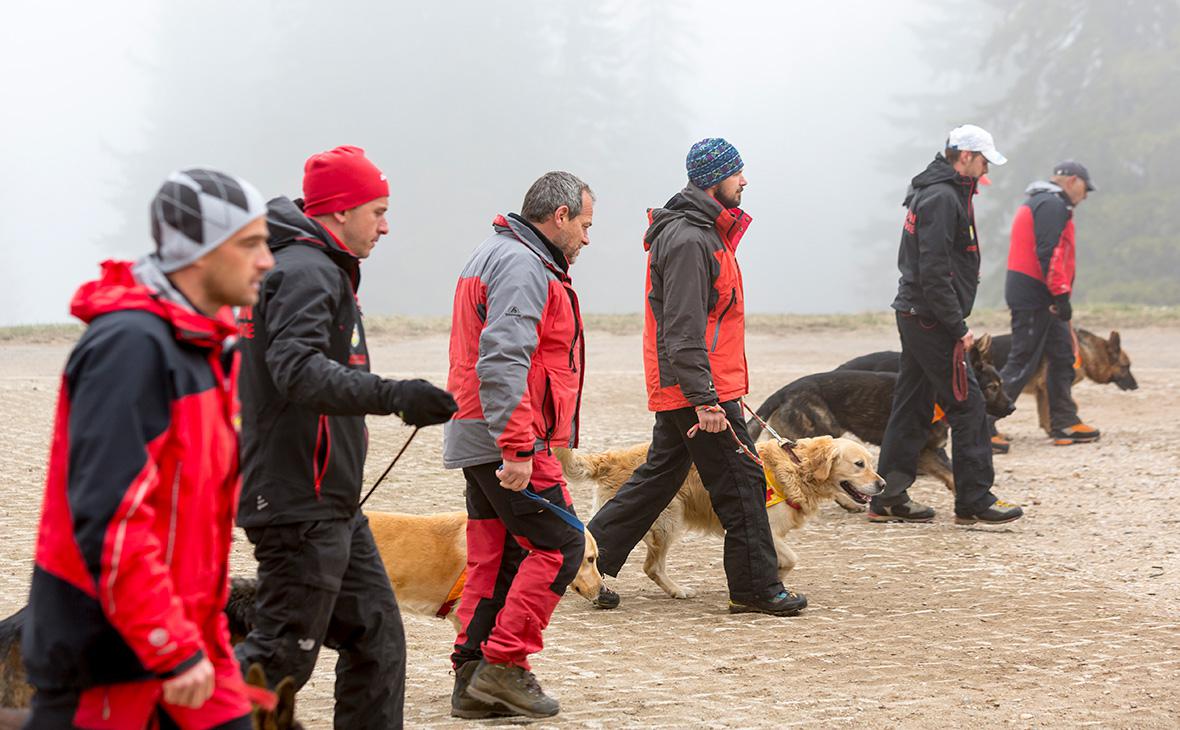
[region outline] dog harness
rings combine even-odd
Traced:
[[[798,511],[802,511],[802,507],[797,503],[787,498],[782,492],[770,469],[764,466],[763,469],[767,484],[766,493],[766,507],[769,508],[780,503],[785,503],[790,507]]]
[[[449,592],[447,598],[435,615],[439,618],[445,618],[449,615],[460,598],[466,581],[467,573],[466,568],[464,568]]]

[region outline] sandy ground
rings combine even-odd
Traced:
[[[934,524],[880,526],[830,505],[792,539],[801,562],[788,582],[812,601],[802,616],[790,619],[727,615],[719,538],[690,537],[670,559],[671,570],[700,593],[694,600],[669,599],[641,573],[642,554],[635,555],[614,585],[624,597],[620,610],[598,611],[572,593],[558,608],[534,667],[545,688],[562,701],[563,713],[540,727],[1016,726],[1177,727],[1180,719],[1180,516],[1170,505],[1180,496],[1180,329],[1140,328],[1122,332],[1141,388],[1133,393],[1085,382],[1074,391],[1084,417],[1105,431],[1100,444],[1054,448],[1035,425],[1035,408],[1027,396],[1003,427],[1014,439],[1012,454],[996,457],[998,495],[1026,506],[1027,518],[1004,528],[965,529],[952,525],[951,496],[934,482],[920,481],[913,495],[940,510]],[[9,614],[25,602],[57,382],[69,345],[5,343],[0,351],[0,537],[0,609]],[[652,419],[645,408],[638,337],[590,332],[582,446],[595,451],[647,440]],[[854,355],[895,346],[896,334],[885,328],[756,334],[748,340],[754,404],[796,376],[827,369]],[[459,727],[448,715],[451,684],[447,656],[453,635],[446,621],[413,616],[406,619],[409,654],[406,722],[413,727]],[[462,508],[462,480],[440,466],[441,431],[424,431],[370,504],[376,509],[421,513]],[[430,337],[372,342],[372,359],[384,374],[445,380],[446,338]],[[299,697],[299,714],[309,728],[330,727],[334,656],[325,650],[315,676]],[[393,420],[374,418],[367,484],[371,484],[410,431]],[[237,541],[233,558],[236,575],[253,571],[247,542]],[[589,494],[576,488],[578,503],[588,510]]]

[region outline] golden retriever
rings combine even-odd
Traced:
[[[841,493],[862,504],[883,490],[885,482],[872,468],[873,459],[864,446],[848,438],[819,437],[798,439],[795,450],[802,463],[796,464],[776,441],[762,441],[756,446],[766,471],[774,476],[775,490],[786,500],[768,505],[767,511],[777,555],[780,580],[796,565],[797,557],[786,541],[787,532],[799,527],[827,501]],[[647,553],[644,565],[645,574],[673,598],[690,598],[695,592],[679,584],[667,574],[666,556],[688,530],[720,535],[724,532],[694,465],[684,484],[644,537]],[[593,482],[595,489],[595,507],[611,499],[647,456],[648,444],[641,444],[625,449],[594,454],[587,454],[564,449],[555,450],[567,479]]]
[[[459,631],[456,610],[459,601],[452,591],[461,587],[460,578],[466,571],[466,513],[460,512],[420,515],[377,512],[367,512],[371,530],[392,584],[401,610],[405,613],[448,618]],[[602,579],[595,565],[598,552],[597,545],[592,535],[587,530],[585,555],[571,587],[587,600],[594,600],[602,586]]]

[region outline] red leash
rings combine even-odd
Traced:
[[[761,467],[764,466],[762,460],[743,443],[734,430],[732,424],[726,419],[726,427],[733,439],[744,453],[757,464]],[[686,437],[691,438],[695,437],[700,430],[700,424],[696,424],[689,429]],[[702,410],[708,410],[711,412],[724,412],[724,410],[720,405],[707,408],[701,407]]]
[[[781,436],[764,420],[742,400],[741,403],[743,407],[762,427],[769,434],[776,440],[781,448],[785,451],[795,464],[800,464],[802,463],[793,448],[797,445],[795,441]]]
[[[277,706],[277,697],[275,693],[265,688],[248,684],[237,678],[231,679],[225,678],[217,683],[227,689],[238,691],[244,695],[252,704],[256,705],[269,712],[273,712]]]

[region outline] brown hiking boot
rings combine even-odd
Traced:
[[[467,689],[468,695],[485,703],[500,705],[517,714],[535,718],[551,717],[559,713],[560,706],[557,700],[548,696],[544,693],[532,672],[511,664],[494,664],[481,660],[475,670]]]
[[[458,667],[455,671],[455,682],[451,700],[451,716],[466,719],[482,719],[513,716],[517,714],[498,703],[488,703],[471,697],[466,691],[475,670],[479,666],[479,661],[468,661]]]
[[[1096,441],[1100,438],[1100,430],[1083,423],[1079,423],[1064,429],[1053,430],[1051,434],[1054,444],[1064,446],[1079,443],[1086,443]]]

